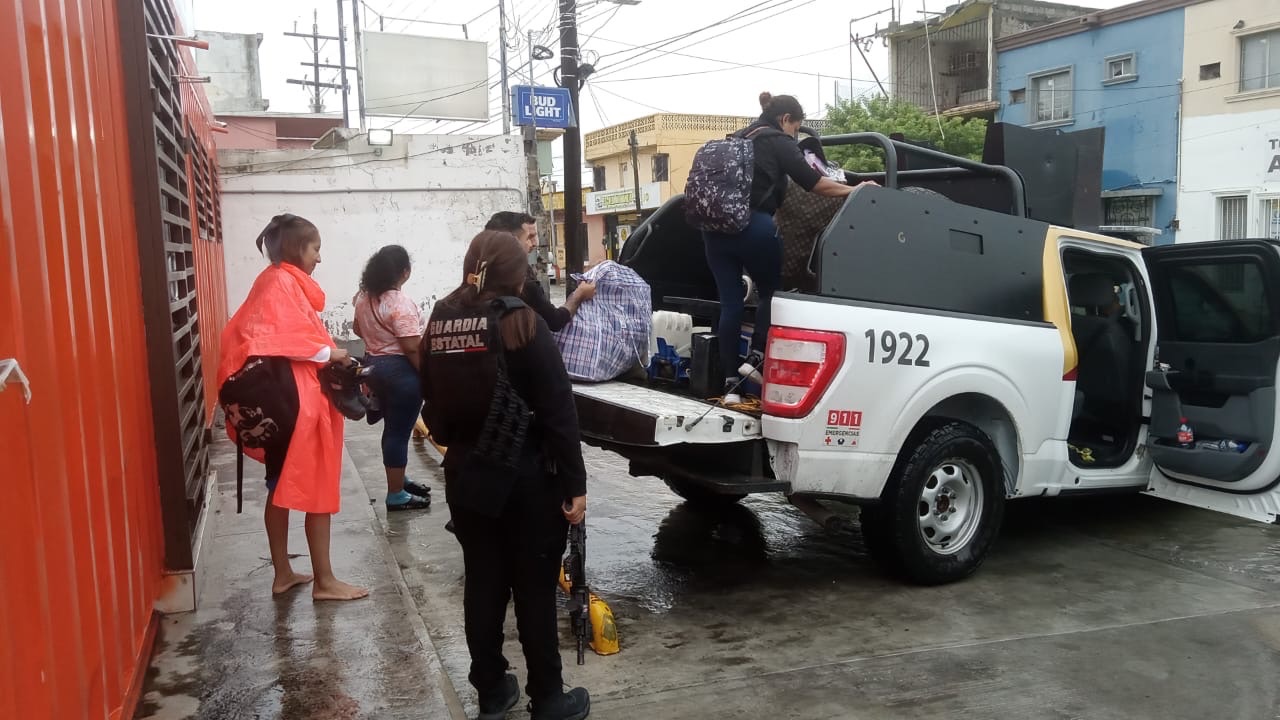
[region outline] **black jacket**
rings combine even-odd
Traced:
[[[785,195],[788,176],[806,191],[811,191],[823,177],[805,161],[803,154],[795,139],[783,133],[775,126],[758,121],[742,131],[743,135],[759,128],[773,128],[776,132],[759,132],[753,137],[754,161],[753,177],[749,204],[751,208],[772,214],[781,206]]]
[[[497,376],[497,354],[491,351],[497,344],[497,328],[492,326],[489,307],[459,307],[441,302],[434,307],[423,338],[420,378],[425,405],[423,413],[433,437],[447,447],[444,465],[465,475],[468,455],[483,427]],[[526,347],[505,350],[509,381],[535,415],[523,451],[530,457],[539,455],[554,463],[563,495],[566,499],[586,494],[586,476],[573,391],[557,345],[544,320],[537,318],[534,338]]]
[[[544,292],[542,286],[531,266],[528,271],[521,299],[530,308],[543,319],[551,332],[558,332],[568,325],[573,316],[567,308],[554,306]]]

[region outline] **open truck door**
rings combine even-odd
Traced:
[[[1277,417],[1277,381],[1280,370],[1280,243],[1262,240],[1240,240],[1156,247],[1142,250],[1152,286],[1157,324],[1157,364],[1145,377],[1152,391],[1150,431],[1146,447],[1154,464],[1147,492],[1151,495],[1259,521],[1275,523],[1280,512],[1280,427]],[[1185,423],[1194,435],[1194,443],[1179,442],[1179,429]]]

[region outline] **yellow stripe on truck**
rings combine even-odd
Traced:
[[[1070,309],[1058,241],[1061,232],[1058,228],[1050,227],[1045,240],[1042,262],[1044,319],[1055,326],[1058,330],[1063,348],[1063,377],[1077,368],[1078,357],[1070,322]]]

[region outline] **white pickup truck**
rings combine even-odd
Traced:
[[[1280,363],[1280,243],[1258,240],[1148,247],[1027,218],[1022,177],[1009,170],[900,146],[880,135],[825,137],[824,144],[875,143],[887,149],[883,186],[855,191],[815,244],[811,261],[818,292],[780,294],[774,297],[759,415],[716,407],[667,382],[579,384],[575,391],[585,439],[629,458],[633,475],[656,475],[693,503],[733,502],[752,492],[780,492],[821,523],[839,523],[822,502],[857,504],[866,545],[879,562],[912,582],[937,585],[976,571],[998,535],[1007,499],[1121,491],[1139,492],[1270,523],[1280,514],[1280,453],[1269,452],[1277,444],[1277,374]],[[651,283],[658,307],[690,307],[681,297],[710,301],[715,295],[697,233],[686,227],[677,197],[636,231],[621,257]],[[906,150],[953,167],[898,171],[893,156]],[[939,194],[903,192],[908,185],[933,189]]]

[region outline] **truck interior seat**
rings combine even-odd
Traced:
[[[1072,314],[1072,332],[1077,348],[1078,367],[1077,388],[1084,415],[1096,423],[1122,432],[1126,423],[1124,415],[1125,400],[1129,397],[1131,379],[1131,357],[1134,347],[1130,332],[1121,321],[1114,279],[1098,272],[1071,276],[1068,292],[1071,306],[1085,309],[1083,314]]]

